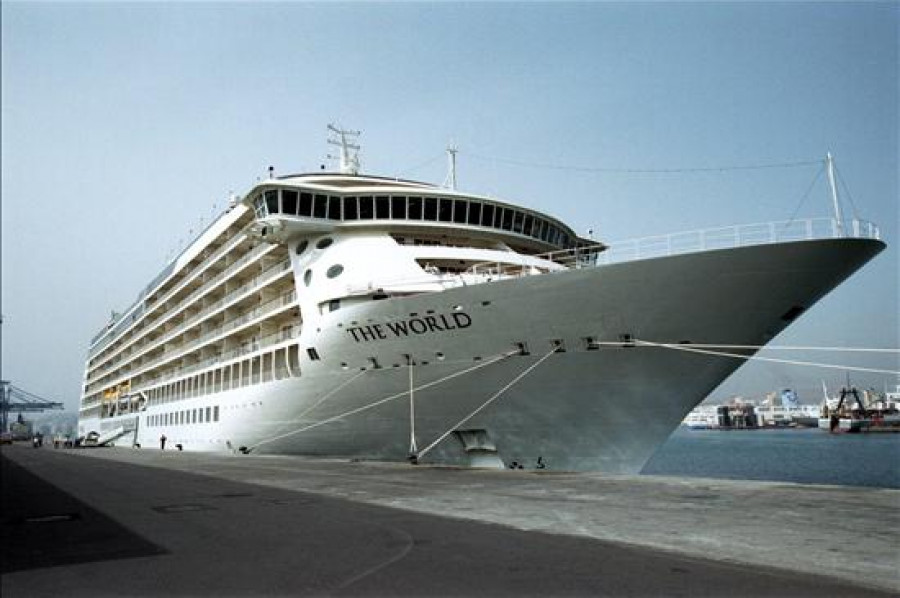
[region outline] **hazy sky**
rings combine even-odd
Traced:
[[[898,3],[886,3],[406,4],[130,4],[24,3],[2,2],[2,377],[37,394],[77,406],[88,342],[114,309],[123,310],[164,264],[166,259],[232,192],[244,193],[270,164],[280,173],[316,170],[327,154],[325,125],[334,120],[361,131],[363,171],[441,183],[445,174],[444,148],[451,139],[459,146],[459,188],[506,199],[556,215],[581,232],[609,241],[732,224],[830,216],[830,205],[822,178],[801,203],[820,166],[710,173],[646,174],[567,170],[559,167],[626,169],[693,168],[818,160],[831,150],[848,189],[845,209],[880,225],[890,249],[802,317],[776,344],[900,347],[898,304]],[[806,401],[818,400],[820,379],[837,386],[843,372],[750,363],[712,395],[717,398],[794,386]],[[897,356],[860,359],[843,355],[791,354],[792,358],[900,369]],[[858,384],[894,383],[888,375],[853,375]]]

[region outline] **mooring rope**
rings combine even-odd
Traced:
[[[758,361],[832,369],[896,375],[900,375],[900,371],[856,366],[833,364],[796,360],[792,360],[740,354],[703,348],[699,345],[695,345],[660,343],[636,339],[630,341],[614,343],[597,343],[599,344],[623,346],[630,343],[636,345],[657,347],[694,353],[741,359],[751,361]],[[750,349],[760,349],[768,347],[752,346],[742,346]],[[899,352],[892,349],[885,349],[886,352]],[[731,346],[737,349],[741,346]]]
[[[314,429],[337,420],[363,412],[391,401],[409,395],[410,390],[406,390],[373,402],[327,418],[292,431],[265,439],[248,448],[248,452],[258,447],[287,437]],[[431,382],[418,386],[413,390],[420,391],[437,385],[495,363],[512,355],[519,354],[518,350],[501,354],[491,359],[477,364],[473,366]]]
[[[555,346],[551,351],[519,374],[515,378],[494,394],[481,405],[451,427],[430,444],[414,455],[417,460],[423,457],[453,432],[497,399],[504,393],[540,365],[558,350]]]

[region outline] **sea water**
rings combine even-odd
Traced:
[[[677,430],[644,467],[642,474],[686,476],[752,480],[785,481],[802,483],[876,487],[900,489],[900,433],[834,434],[818,429],[774,429],[721,431],[717,430],[691,430],[682,427]]]

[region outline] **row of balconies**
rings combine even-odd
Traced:
[[[168,312],[159,321],[149,321],[142,327],[143,333],[133,337],[132,342],[121,346],[118,351],[110,354],[110,361],[106,362],[102,368],[88,374],[88,381],[92,382],[111,371],[124,359],[128,359],[144,349],[151,350],[148,346],[157,344],[158,337],[152,338],[154,333],[168,323],[181,317],[185,319],[180,325],[189,325],[195,314],[187,314],[194,302],[211,293],[223,282],[236,277],[242,269],[266,253],[276,249],[271,245],[260,245],[236,261],[228,265],[225,269],[208,279],[201,281],[201,286],[176,303],[171,305]],[[162,334],[169,334],[169,329]]]
[[[227,323],[204,333],[201,328],[205,320],[210,319],[218,312],[223,313],[251,293],[260,290],[291,272],[289,259],[274,265],[219,300],[198,312],[186,322],[174,328],[152,343],[153,347],[149,347],[133,360],[126,364],[88,382],[86,393],[112,385],[115,378],[127,378],[135,376],[141,372],[153,367],[162,361],[170,359],[174,351],[182,351],[189,346],[194,346],[218,334],[230,326],[238,326],[241,322],[236,324],[239,320],[250,321],[243,313]],[[296,297],[292,279],[289,292],[276,299],[265,304],[270,311],[296,301]],[[197,327],[196,336],[191,336],[191,331],[185,332],[183,327],[188,328]],[[185,334],[180,342],[172,342],[179,334]],[[141,370],[131,372],[130,363]],[[281,303],[289,294],[291,299],[285,303]],[[263,306],[259,306],[254,310],[259,310]]]

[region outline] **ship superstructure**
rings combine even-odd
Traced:
[[[577,236],[570,227],[549,215],[498,200],[423,183],[358,174],[358,160],[342,152],[343,172],[279,176],[261,181],[213,223],[141,293],[136,302],[91,341],[78,430],[97,439],[157,446],[161,435],[186,450],[265,451],[380,459],[419,459],[475,465],[637,471],[687,413],[740,364],[733,360],[672,350],[665,345],[700,343],[763,344],[884,247],[871,227],[821,234],[809,221],[801,239],[769,238],[733,244],[606,264],[604,245]],[[342,150],[354,145],[343,135]]]

